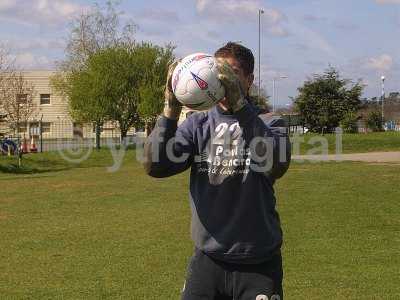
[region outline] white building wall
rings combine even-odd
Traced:
[[[74,122],[69,113],[68,106],[68,100],[61,96],[57,95],[51,87],[50,83],[50,79],[55,73],[55,71],[49,70],[34,70],[32,71],[24,71],[23,74],[26,80],[33,84],[36,93],[34,99],[36,106],[36,110],[29,119],[28,123],[28,127],[25,133],[21,133],[21,136],[30,137],[31,134],[35,135],[36,134],[35,130],[31,129],[29,125],[42,121],[45,126],[50,125],[50,132],[43,132],[43,139],[65,138],[66,139],[74,137]],[[116,122],[107,122],[103,127],[104,129],[101,134],[101,138],[119,137],[120,133]],[[82,124],[82,138],[94,138],[95,135],[92,124]],[[41,104],[40,101],[41,94],[50,94],[50,104]],[[0,132],[8,132],[10,131],[6,123],[0,123]],[[135,130],[133,128],[127,133],[130,135],[134,134]]]

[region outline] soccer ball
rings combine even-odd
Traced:
[[[177,100],[190,109],[197,110],[206,110],[210,108],[222,99],[225,95],[225,90],[218,77],[217,62],[215,58],[211,55],[203,53],[195,53],[184,58],[175,68],[172,77],[172,88]]]

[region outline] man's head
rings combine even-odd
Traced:
[[[254,78],[254,57],[251,50],[237,43],[232,42],[228,42],[226,45],[220,48],[215,52],[214,56],[217,58],[221,58],[225,60],[231,66],[233,70],[237,75],[240,81],[245,94],[248,95],[248,92],[253,82]]]

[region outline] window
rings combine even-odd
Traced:
[[[18,94],[17,97],[17,104],[22,105],[27,104],[28,95],[26,94]]]
[[[50,94],[40,94],[40,105],[44,105],[48,104],[46,105],[50,104]]]
[[[42,122],[42,133],[50,133],[51,129],[50,131],[51,127],[51,123],[49,122]]]

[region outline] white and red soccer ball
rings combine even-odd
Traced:
[[[203,53],[196,53],[185,57],[176,67],[172,76],[172,88],[177,100],[187,107],[194,110],[205,110],[210,108],[221,100],[225,95],[225,90],[218,77],[217,62],[214,56]]]

